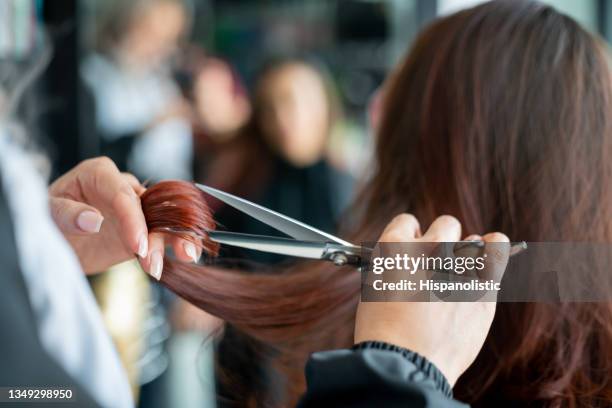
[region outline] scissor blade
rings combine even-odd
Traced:
[[[352,246],[352,244],[332,235],[319,230],[306,224],[244,199],[211,187],[196,183],[196,186],[205,192],[227,204],[252,217],[298,240],[320,242],[332,242],[348,246]]]
[[[247,249],[290,256],[315,259],[322,259],[326,249],[325,243],[315,242],[298,241],[287,238],[273,237],[218,231],[210,231],[207,235],[212,240],[219,243]]]

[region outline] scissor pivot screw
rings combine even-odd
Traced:
[[[332,255],[332,259],[333,263],[337,266],[341,266],[345,265],[348,261],[348,260],[347,256],[343,253],[336,253]]]

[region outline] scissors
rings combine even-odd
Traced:
[[[287,238],[220,231],[211,231],[207,233],[210,239],[218,243],[243,248],[289,256],[325,260],[330,261],[339,266],[348,265],[359,265],[373,251],[369,248],[358,246],[284,215],[244,199],[211,187],[196,183],[197,187],[228,205],[254,218],[291,237]]]
[[[287,238],[222,231],[211,231],[207,233],[210,239],[218,243],[248,249],[290,256],[330,261],[339,266],[350,265],[363,266],[371,256],[373,249],[356,245],[299,221],[247,200],[208,186],[196,183],[198,188],[228,205],[281,232],[292,238]],[[525,241],[511,246],[511,256],[527,248]],[[485,242],[479,241],[461,241],[456,248],[468,245],[483,247]]]

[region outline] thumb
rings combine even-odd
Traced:
[[[485,260],[484,262],[485,266],[484,270],[486,279],[492,279],[499,283],[501,281],[506,269],[509,260],[511,244],[508,237],[502,233],[496,232],[487,234],[482,237],[485,242],[484,256]]]
[[[50,200],[51,215],[57,225],[64,234],[73,234],[86,235],[99,232],[104,218],[96,208],[83,203],[64,198],[52,197]]]

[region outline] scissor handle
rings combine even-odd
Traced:
[[[356,246],[352,247],[328,243],[326,252],[323,257],[323,259],[331,261],[338,266],[351,265],[364,266],[372,253],[372,249],[365,247],[360,247]],[[485,247],[485,243],[482,241],[461,241],[456,244],[454,248],[454,252],[472,246],[481,249]],[[527,249],[527,243],[523,241],[511,243],[509,257],[512,257]]]
[[[327,260],[332,262],[337,266],[351,265],[362,266],[365,258],[367,258],[369,254],[372,250],[368,248],[356,246],[348,246],[331,243],[326,243],[326,249],[322,257],[323,260]]]

